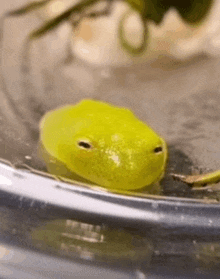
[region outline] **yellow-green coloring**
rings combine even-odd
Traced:
[[[122,107],[118,107],[104,102],[92,100],[83,100],[77,104],[65,106],[51,111],[45,114],[40,124],[40,143],[43,157],[49,172],[58,176],[63,176],[75,180],[101,186],[108,189],[129,190],[136,190],[160,181],[163,177],[166,165],[167,155],[167,149],[165,141],[146,124],[140,120],[128,109]]]

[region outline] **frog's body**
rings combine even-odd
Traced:
[[[158,181],[163,177],[167,158],[167,148],[164,140],[157,135],[150,127],[135,117],[133,113],[129,110],[124,108],[120,108],[103,102],[90,100],[84,100],[77,104],[72,106],[66,106],[50,112],[45,115],[41,123],[40,130],[40,140],[46,163],[49,171],[56,175],[61,175],[76,180],[90,183],[102,186],[109,189],[134,190],[139,189],[152,184]]]

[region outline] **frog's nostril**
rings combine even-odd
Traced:
[[[158,148],[157,146],[154,150],[154,153],[160,153],[164,150],[163,149],[160,145]]]
[[[78,144],[81,148],[87,149],[91,149],[92,147],[92,146],[89,142],[83,141],[79,141]]]

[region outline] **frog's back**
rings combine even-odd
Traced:
[[[71,111],[71,117],[79,119],[79,118],[86,119],[90,119],[94,121],[104,119],[108,119],[110,122],[112,118],[114,122],[115,118],[117,118],[118,120],[122,119],[124,121],[128,120],[129,121],[133,120],[137,120],[133,113],[129,109],[122,107],[117,107],[113,105],[104,102],[92,100],[82,100],[81,102],[73,106],[68,106],[63,109],[65,109],[67,114]]]
[[[98,101],[90,100],[84,100],[79,103],[75,105],[68,105],[58,109],[59,110],[54,110],[46,114],[41,122],[41,128],[46,124],[46,120],[48,123],[52,122],[57,121],[57,124],[63,123],[64,120],[67,125],[70,121],[72,126],[75,119],[75,123],[81,119],[86,119],[97,120],[105,118],[109,119],[109,120],[117,118],[118,120],[123,119],[123,121],[129,120],[130,122],[133,118],[133,121],[138,120],[134,115],[129,109],[121,107],[116,107],[107,103]]]

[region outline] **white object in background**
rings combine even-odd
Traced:
[[[120,43],[118,35],[118,26],[121,19],[126,13],[131,13],[131,9],[126,2],[117,2],[113,3],[113,8],[109,16],[102,16],[94,19],[88,18],[82,20],[77,29],[73,29],[72,34],[71,45],[74,55],[90,63],[97,64],[113,65],[118,66],[130,63],[148,61],[154,59],[162,55],[171,57],[175,59],[187,59],[199,54],[220,55],[220,0],[215,0],[210,12],[205,20],[199,25],[195,26],[185,23],[175,9],[170,9],[166,14],[161,24],[157,25],[151,21],[148,22],[149,34],[146,51],[142,55],[134,56],[124,50]],[[124,28],[126,32],[126,37],[130,44],[137,46],[140,42],[143,29],[141,25],[139,16],[137,12],[132,11],[132,13],[124,23]],[[70,0],[61,0],[57,1],[53,1],[42,11],[45,17],[50,18],[55,16],[63,11],[68,7],[74,3]],[[97,4],[93,10],[101,10],[104,6],[102,2],[102,7]]]

